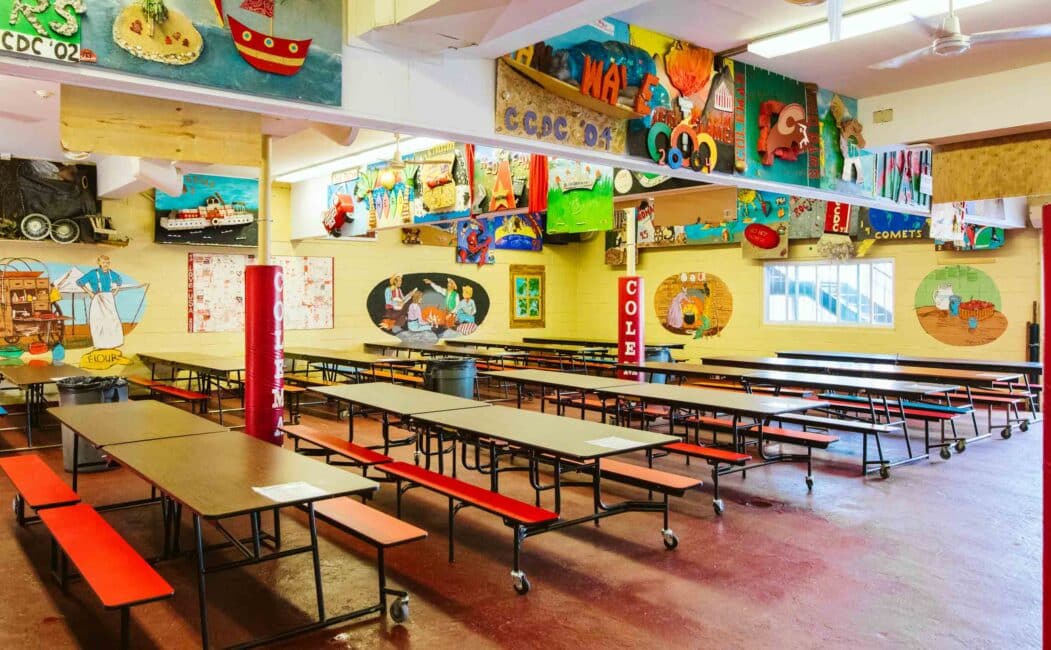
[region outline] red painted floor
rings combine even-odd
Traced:
[[[1042,433],[1038,426],[1009,440],[989,439],[952,458],[896,468],[889,480],[859,478],[855,462],[861,446],[849,434],[817,463],[815,490],[808,495],[799,465],[782,465],[724,479],[725,516],[715,517],[707,488],[673,501],[672,527],[681,539],[677,550],[664,550],[657,513],[634,513],[525,540],[523,565],[534,587],[526,597],[516,596],[510,585],[511,533],[497,518],[468,508],[457,516],[457,560],[448,564],[444,499],[418,489],[405,495],[404,518],[430,531],[428,540],[388,552],[389,580],[411,593],[411,619],[404,627],[376,617],[314,633],[283,647],[310,648],[656,647],[791,648],[827,647],[1039,648],[1041,637],[1041,483]],[[47,535],[39,525],[19,530],[10,514],[0,519],[0,648],[115,647],[119,635],[119,615],[104,611],[83,584],[74,584],[66,596],[49,580]],[[274,633],[314,612],[314,590],[308,555],[210,577],[208,584],[213,645],[227,645]],[[191,557],[160,564],[159,571],[177,588],[174,600],[135,608],[132,617],[133,646],[179,648],[198,645],[196,581]],[[372,603],[376,577],[370,548],[321,523],[323,576],[330,614]],[[161,520],[155,507],[106,513],[105,517],[145,556],[159,553]],[[81,477],[83,499],[95,505],[149,495],[142,482],[120,469]],[[292,513],[283,518],[287,544],[308,539],[304,516]],[[590,512],[590,496],[575,488],[564,492],[564,514]],[[531,501],[524,475],[503,478],[504,492]],[[661,459],[657,466],[674,472],[708,474],[700,465],[685,466],[681,459]],[[359,420],[357,442],[379,440],[375,422]],[[392,487],[384,485],[373,505],[393,514]],[[304,415],[304,422],[342,433],[346,424]],[[611,487],[607,498],[646,496],[632,488]],[[7,479],[0,478],[0,502],[9,503],[13,495]],[[41,452],[60,471],[59,450]],[[22,437],[8,432],[2,445],[22,444]],[[407,461],[412,456],[403,446],[393,454]],[[184,546],[192,532],[185,518]],[[479,476],[461,472],[482,486]],[[205,540],[220,541],[213,530]],[[887,443],[896,452],[901,440]]]

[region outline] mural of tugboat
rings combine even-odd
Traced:
[[[275,4],[274,0],[245,0],[240,4],[241,9],[269,18],[270,24],[269,32],[262,32],[252,29],[233,17],[224,13],[222,0],[212,0],[221,25],[225,19],[228,25],[237,50],[243,59],[254,68],[267,73],[289,76],[297,74],[305,63],[312,39],[298,40],[281,38],[273,35]]]
[[[241,202],[233,202],[228,206],[217,191],[206,198],[205,205],[197,208],[172,210],[167,217],[160,217],[160,226],[168,231],[195,230],[211,227],[237,226],[251,224],[256,216]]]

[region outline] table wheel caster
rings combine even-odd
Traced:
[[[725,510],[724,503],[722,499],[714,499],[713,502],[713,507],[716,515],[721,516]]]
[[[1001,437],[1004,439],[1009,439],[1012,434],[1012,427],[1008,424],[1001,432]]]
[[[1029,421],[1027,420],[1023,420],[1019,425],[1020,430],[1023,432],[1027,432],[1029,429]]]
[[[407,597],[403,597],[398,599],[391,603],[389,610],[390,618],[396,623],[403,623],[409,619],[409,602]]]
[[[662,530],[663,543],[668,550],[674,550],[678,545],[679,541],[677,537],[671,529]]]
[[[809,475],[805,477],[805,481],[809,492],[810,491],[811,491],[813,487],[814,482],[813,477]]]
[[[531,586],[529,581],[524,572],[518,571],[512,571],[512,577],[514,590],[520,595],[524,595],[528,593]]]
[[[951,450],[947,447],[942,447],[939,453],[941,458],[944,460],[949,460],[951,457]]]
[[[966,449],[966,440],[960,439],[955,442],[955,450],[959,453],[963,453]]]
[[[881,464],[879,470],[879,474],[881,478],[885,479],[889,478],[890,474],[890,466],[887,464]]]

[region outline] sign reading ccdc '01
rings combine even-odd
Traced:
[[[644,359],[644,331],[643,278],[636,276],[627,276],[618,278],[618,361],[622,363],[641,363]],[[617,372],[620,378],[633,379],[638,378],[638,373],[622,370]]]
[[[0,17],[6,17],[7,23],[0,23],[0,51],[61,61],[79,62],[81,49],[81,20],[80,15],[86,13],[86,0],[0,0]]]

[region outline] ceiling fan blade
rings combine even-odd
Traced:
[[[946,34],[942,27],[942,22],[935,22],[931,20],[923,18],[911,13],[912,19],[911,25],[930,39],[938,38]]]
[[[930,45],[925,47],[915,50],[870,66],[871,69],[896,69],[930,54],[934,51]]]
[[[1044,38],[1051,38],[1051,24],[1045,24],[1041,25],[1034,25],[1023,27],[989,31],[972,34],[970,38],[972,44],[1009,41],[1015,41]]]

